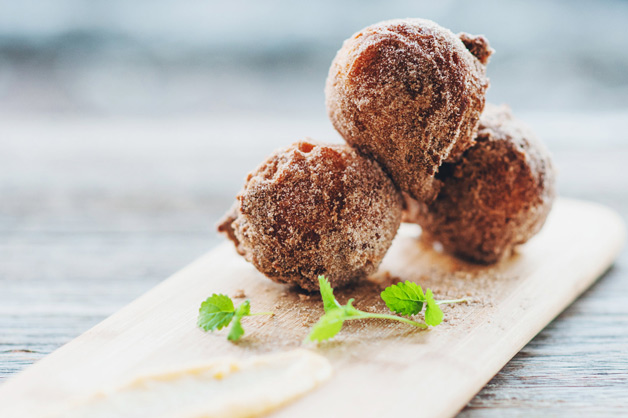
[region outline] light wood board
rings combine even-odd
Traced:
[[[385,282],[391,277],[414,281],[431,288],[439,299],[466,297],[470,303],[444,307],[446,323],[427,331],[419,331],[401,324],[378,321],[356,321],[348,324],[336,339],[310,348],[328,357],[336,371],[331,380],[309,395],[277,412],[275,416],[323,416],[327,414],[372,417],[402,415],[436,417],[452,416],[463,407],[504,364],[610,266],[622,247],[625,236],[623,221],[614,212],[593,203],[562,199],[557,202],[547,223],[539,235],[522,247],[516,256],[496,266],[484,267],[468,264],[438,252],[418,239],[419,229],[404,225],[374,280]],[[103,387],[110,386],[141,373],[226,355],[241,357],[298,347],[322,310],[320,299],[268,281],[237,255],[230,244],[226,243],[184,269],[100,324],[0,386],[0,417],[37,417],[40,411],[87,395]],[[214,292],[236,295],[242,290],[251,301],[253,311],[274,311],[276,316],[245,318],[244,323],[247,334],[238,344],[227,342],[225,330],[209,335],[195,327],[199,303]],[[381,284],[371,283],[336,293],[342,304],[350,297],[356,297],[356,307],[367,310],[385,311],[378,295]]]

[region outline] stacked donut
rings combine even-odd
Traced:
[[[249,175],[233,207],[218,228],[235,243],[237,251],[268,277],[279,282],[296,284],[309,291],[318,288],[318,275],[326,275],[334,288],[367,276],[377,269],[403,220],[420,224],[426,237],[441,243],[446,251],[478,263],[494,263],[509,255],[517,245],[525,242],[543,226],[554,197],[554,170],[547,150],[522,123],[513,117],[507,107],[485,106],[485,94],[489,84],[485,70],[492,50],[483,36],[457,35],[433,22],[421,19],[388,20],[365,28],[345,41],[332,63],[326,85],[326,103],[331,122],[349,145],[331,145],[304,140],[277,151]]]

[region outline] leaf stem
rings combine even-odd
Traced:
[[[420,323],[406,318],[393,315],[381,314],[364,312],[360,311],[360,315],[354,317],[348,318],[351,319],[374,318],[399,321],[419,328],[426,329],[429,327],[426,324]]]
[[[252,313],[247,316],[251,316],[268,315],[274,315],[274,313],[272,312],[259,312],[255,313]]]
[[[456,299],[452,300],[448,300],[436,301],[437,306],[438,305],[445,304],[449,304],[465,302],[468,301],[465,299]]]

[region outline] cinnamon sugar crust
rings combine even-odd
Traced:
[[[404,221],[419,223],[428,238],[440,242],[446,250],[463,258],[482,263],[494,263],[509,255],[517,245],[524,243],[540,230],[548,215],[555,197],[555,173],[549,153],[544,146],[526,126],[512,116],[509,108],[505,106],[497,107],[488,105],[481,119],[475,146],[466,151],[459,162],[443,166],[439,175],[443,185],[436,199],[427,205],[406,197]]]
[[[489,45],[488,40],[482,35],[473,35],[462,32],[457,35],[461,40],[467,49],[484,65],[488,64],[489,58],[494,51]]]
[[[329,116],[335,128],[348,143],[379,162],[400,189],[421,201],[429,201],[435,197],[440,183],[434,178],[443,161],[455,161],[473,143],[480,115],[484,107],[486,90],[489,84],[485,74],[485,65],[492,51],[485,39],[464,34],[465,43],[450,31],[429,20],[417,19],[400,19],[381,22],[363,29],[344,42],[331,65],[326,86],[326,103]]]
[[[306,290],[318,290],[318,275],[325,275],[336,288],[367,276],[376,270],[391,244],[399,226],[401,217],[401,197],[394,185],[377,163],[366,158],[347,145],[329,145],[303,140],[275,152],[254,171],[249,174],[234,206],[217,228],[234,242],[238,252],[269,278],[277,282],[295,284]]]

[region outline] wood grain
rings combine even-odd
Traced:
[[[331,360],[335,368],[335,377],[315,393],[279,412],[278,416],[322,416],[330,404],[338,411],[369,417],[416,414],[416,405],[422,405],[420,416],[433,417],[451,416],[461,409],[504,364],[610,266],[622,246],[625,233],[621,219],[612,211],[595,204],[561,199],[555,207],[545,228],[514,257],[498,266],[482,267],[465,263],[435,251],[417,238],[418,230],[409,226],[400,233],[372,284],[339,291],[338,297],[341,302],[354,295],[359,308],[377,311],[385,308],[377,296],[381,287],[377,282],[391,276],[404,280],[420,281],[442,298],[466,296],[470,303],[445,308],[448,322],[431,331],[415,331],[399,325],[376,321],[350,323],[336,340],[321,344],[317,349]],[[229,244],[224,244],[164,282],[122,310],[0,387],[0,416],[36,417],[40,410],[79,397],[146,371],[228,354],[242,356],[297,347],[321,311],[320,298],[303,294],[268,281],[237,255]],[[196,328],[195,319],[199,303],[212,292],[236,293],[242,288],[259,311],[273,310],[277,315],[268,319],[251,319],[246,323],[247,337],[239,344],[230,344],[222,333],[206,334]]]

